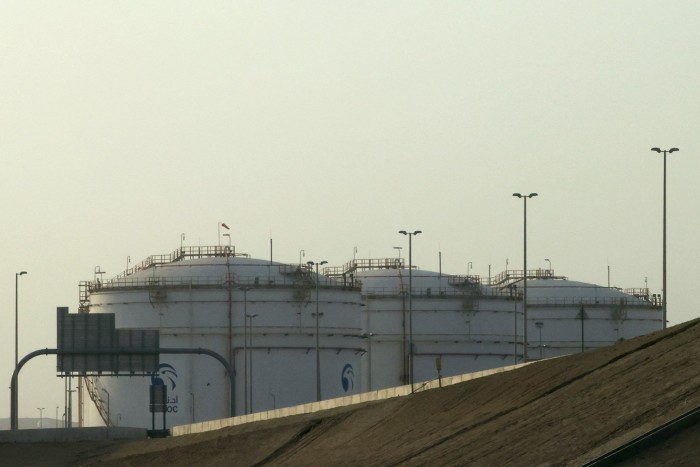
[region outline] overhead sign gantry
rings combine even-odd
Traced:
[[[84,313],[70,314],[67,307],[57,307],[57,348],[36,350],[20,360],[14,370],[11,381],[11,430],[18,430],[18,376],[21,369],[29,360],[40,355],[57,355],[57,370],[61,376],[149,376],[158,367],[160,354],[204,354],[216,358],[225,368],[230,380],[230,415],[235,416],[235,383],[233,370],[228,362],[219,354],[211,350],[203,348],[190,349],[186,348],[160,348],[159,343],[159,330],[119,330],[115,328],[115,317],[114,313],[92,314]]]

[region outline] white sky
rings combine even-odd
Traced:
[[[556,273],[606,286],[608,264],[613,286],[662,288],[662,157],[649,148],[680,147],[668,160],[668,296],[670,325],[698,317],[694,272],[700,253],[695,246],[700,225],[699,194],[693,188],[699,172],[700,62],[700,3],[693,1],[315,1],[75,1],[69,2],[4,0],[0,5],[0,206],[4,221],[0,234],[0,307],[2,311],[0,417],[9,415],[9,386],[14,354],[15,272],[28,271],[20,280],[20,355],[55,345],[55,308],[62,305],[77,311],[79,280],[92,280],[97,265],[111,277],[152,254],[167,253],[180,246],[180,233],[186,233],[185,245],[217,244],[217,222],[228,223],[237,250],[267,259],[272,235],[275,261],[296,262],[303,248],[307,259],[341,265],[358,249],[357,258],[395,256],[394,246],[409,247],[398,229],[423,230],[414,242],[414,263],[423,269],[437,270],[440,250],[444,273],[465,274],[469,261],[475,274],[503,271],[507,257],[511,268],[522,268],[522,202],[512,192],[539,192],[528,204],[528,264],[544,268],[548,257]],[[22,370],[20,416],[54,415],[54,407],[63,405],[63,381],[54,377],[55,357],[39,357]]]

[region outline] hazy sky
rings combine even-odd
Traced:
[[[9,386],[14,356],[15,272],[26,270],[19,283],[20,354],[55,345],[55,308],[62,305],[77,311],[79,280],[92,280],[97,265],[111,277],[150,255],[168,253],[178,247],[183,232],[186,245],[217,244],[217,222],[228,223],[237,251],[268,259],[270,237],[274,238],[274,260],[296,263],[303,248],[307,259],[339,265],[351,259],[356,246],[358,258],[395,256],[394,246],[409,247],[398,229],[420,229],[424,233],[414,239],[414,262],[422,269],[438,270],[438,251],[442,251],[442,272],[465,275],[469,261],[476,275],[522,267],[523,205],[512,192],[539,192],[528,204],[528,266],[545,268],[548,257],[556,273],[606,286],[609,265],[612,286],[662,288],[662,156],[650,151],[653,146],[681,148],[668,159],[668,304],[670,325],[698,317],[695,266],[700,263],[698,203],[700,84],[700,3],[693,1],[292,1],[75,1],[69,2],[4,0],[0,7],[0,206],[4,221],[0,234],[0,308],[4,324],[0,329],[0,417],[9,415]],[[55,357],[39,357],[22,370],[20,416],[38,416],[37,406],[50,418],[63,402],[63,381],[55,377]]]

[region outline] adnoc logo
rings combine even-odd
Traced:
[[[175,389],[176,385],[177,373],[175,369],[171,364],[161,363],[156,371],[153,372],[151,376],[151,385],[168,385],[171,391]]]
[[[169,392],[173,393],[176,386],[177,373],[174,367],[169,364],[163,363],[159,365],[158,369],[151,374],[151,384],[155,386],[164,386],[169,387]],[[167,400],[167,406],[166,411],[170,413],[178,413],[178,396],[174,394],[172,396],[168,393]]]
[[[354,371],[352,365],[348,363],[343,368],[341,375],[341,383],[344,391],[347,392],[354,389]]]

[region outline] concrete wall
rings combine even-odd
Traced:
[[[255,413],[244,416],[215,420],[173,427],[171,431],[173,436],[178,436],[198,433],[264,420],[274,419],[296,415],[312,413],[333,408],[403,396],[411,394],[411,385],[395,387],[338,398],[262,412]],[[472,373],[444,378],[440,381],[434,380],[413,384],[417,391],[427,390],[458,383],[494,374],[512,370],[533,363],[524,363],[517,365],[509,366]]]

